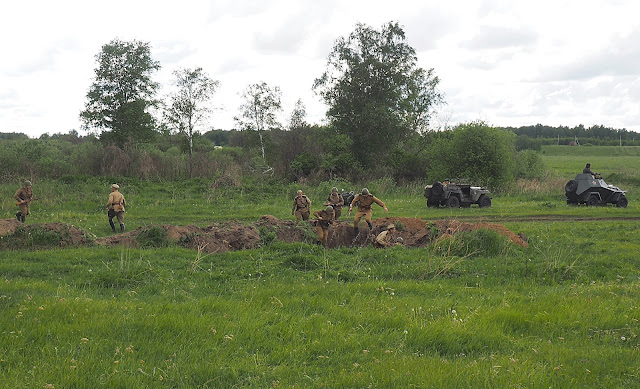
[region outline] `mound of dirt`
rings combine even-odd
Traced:
[[[92,235],[80,228],[70,224],[62,223],[36,224],[24,224],[14,219],[4,219],[0,221],[0,237],[10,237],[6,240],[2,241],[0,247],[12,249],[18,249],[26,247],[48,247],[53,246],[60,247],[89,245],[93,240]]]
[[[62,223],[56,223],[24,226],[27,228],[40,228],[57,233],[62,237],[58,246],[79,246],[93,243],[104,246],[117,246],[140,247],[139,235],[153,228],[160,228],[165,231],[166,242],[209,253],[223,252],[256,248],[265,242],[273,239],[285,242],[315,242],[315,221],[297,224],[290,220],[282,220],[270,215],[264,215],[256,222],[248,225],[235,221],[216,223],[204,228],[193,225],[177,226],[167,224],[141,227],[135,230],[92,240],[85,231],[77,227]],[[487,228],[506,236],[514,243],[523,247],[528,247],[528,243],[523,238],[523,234],[516,234],[498,223],[470,223],[453,220],[439,220],[431,222],[413,218],[384,217],[373,221],[373,228],[370,234],[365,222],[361,222],[360,232],[355,242],[352,221],[346,220],[339,220],[333,223],[329,231],[328,248],[371,245],[376,235],[385,230],[389,224],[396,224],[395,236],[402,237],[406,247],[424,247],[444,236],[452,236],[460,232]],[[0,236],[12,235],[23,224],[14,219],[0,220]]]

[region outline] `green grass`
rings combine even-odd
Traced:
[[[581,147],[577,155],[562,156],[562,149],[543,154],[552,178],[576,174],[564,164],[574,164],[580,171],[587,157],[598,171],[600,164],[629,183],[630,208],[565,206],[560,186],[557,196],[552,190],[495,195],[490,209],[427,209],[420,186],[396,188],[384,180],[367,185],[389,205],[389,214],[376,207],[373,216],[475,219],[494,220],[528,236],[530,248],[515,246],[493,233],[480,230],[430,248],[345,248],[329,250],[303,243],[287,244],[275,241],[266,229],[260,234],[266,245],[260,249],[208,255],[168,244],[160,229],[150,228],[139,239],[144,249],[94,247],[0,251],[0,387],[5,388],[122,388],[321,387],[423,388],[568,387],[628,388],[640,386],[638,323],[640,319],[640,237],[635,177],[639,156],[621,155],[609,164],[597,147]],[[160,223],[208,225],[219,220],[237,219],[252,222],[264,213],[288,219],[296,185],[273,187],[268,185],[212,191],[208,182],[152,183],[130,180],[122,185],[129,204],[126,219],[128,229]],[[28,224],[58,221],[75,224],[100,237],[111,234],[104,209],[110,182],[87,178],[86,182],[38,182],[33,188],[41,202],[34,203]],[[15,210],[11,197],[16,188],[6,183],[0,186],[2,212],[9,218]],[[305,189],[317,208],[334,182]],[[36,243],[51,237],[24,237]]]

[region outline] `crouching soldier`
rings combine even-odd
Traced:
[[[394,223],[387,226],[385,231],[380,232],[377,236],[375,240],[374,245],[376,247],[382,248],[389,247],[396,245],[402,245],[404,240],[400,237],[394,237],[396,231]]]
[[[319,240],[322,245],[327,246],[328,242],[328,238],[329,230],[330,225],[334,219],[334,208],[328,205],[324,210],[320,210],[316,211],[313,215],[318,219],[316,228],[317,230]]]
[[[310,212],[311,202],[307,196],[303,194],[302,190],[297,190],[297,196],[294,198],[292,210],[292,215],[296,215],[296,224],[298,224],[301,217],[305,221],[309,219]]]
[[[375,203],[382,207],[387,212],[389,212],[384,202],[372,195],[367,188],[363,188],[360,194],[356,195],[350,204],[349,211],[351,212],[355,204],[358,203],[358,210],[354,218],[354,237],[353,241],[355,242],[359,233],[359,223],[362,217],[364,216],[369,228],[370,232],[373,227],[371,220],[372,216],[372,204]]]
[[[18,191],[13,195],[17,202],[16,204],[21,209],[16,214],[16,219],[24,223],[26,219],[26,216],[30,214],[30,203],[34,200],[33,197],[31,182],[27,180],[25,180],[22,188],[18,189]]]
[[[109,222],[113,232],[115,233],[116,231],[115,225],[112,218],[116,217],[120,225],[121,232],[125,231],[124,217],[125,209],[126,202],[124,197],[119,191],[119,187],[116,183],[111,186],[111,192],[107,204]]]
[[[344,200],[341,194],[338,193],[338,189],[334,186],[331,193],[328,197],[325,205],[332,206],[334,210],[334,220],[340,219],[342,206],[344,205]]]

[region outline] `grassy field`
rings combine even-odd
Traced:
[[[421,187],[396,188],[385,180],[366,184],[389,205],[389,216],[491,220],[528,235],[530,248],[515,247],[498,234],[484,231],[463,234],[450,243],[419,249],[396,247],[391,249],[353,248],[325,250],[315,245],[272,243],[260,249],[208,255],[177,247],[142,249],[92,247],[30,251],[0,251],[0,388],[115,388],[340,387],[493,388],[640,387],[640,324],[640,240],[637,171],[640,155],[634,148],[617,154],[599,147],[564,148],[548,147],[542,152],[549,171],[549,181],[496,195],[490,209],[427,209]],[[260,185],[211,189],[211,183],[196,180],[177,183],[151,183],[127,179],[121,185],[130,205],[127,212],[128,228],[160,223],[205,225],[227,219],[253,221],[264,214],[290,219],[291,200],[298,186]],[[34,190],[39,198],[27,223],[63,222],[75,224],[101,237],[110,234],[103,207],[111,180],[87,179],[35,183]],[[630,207],[567,207],[562,197],[564,184],[589,161],[609,182],[629,191]],[[17,188],[3,183],[1,211],[8,219],[15,210],[11,196]],[[335,182],[305,189],[317,208]],[[381,208],[374,209],[374,218],[385,215]]]

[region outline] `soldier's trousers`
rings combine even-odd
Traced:
[[[296,219],[296,223],[299,223],[301,217],[303,221],[305,221],[309,219],[310,213],[311,212],[307,209],[305,210],[297,210],[295,213]]]
[[[370,208],[369,210],[362,212],[363,211],[358,211],[354,217],[354,228],[357,228],[362,217],[364,216],[369,226],[371,226],[372,215],[372,211]]]
[[[319,225],[316,228],[318,234],[318,238],[321,243],[325,246],[327,246],[328,242],[329,229],[327,227],[326,229]]]

